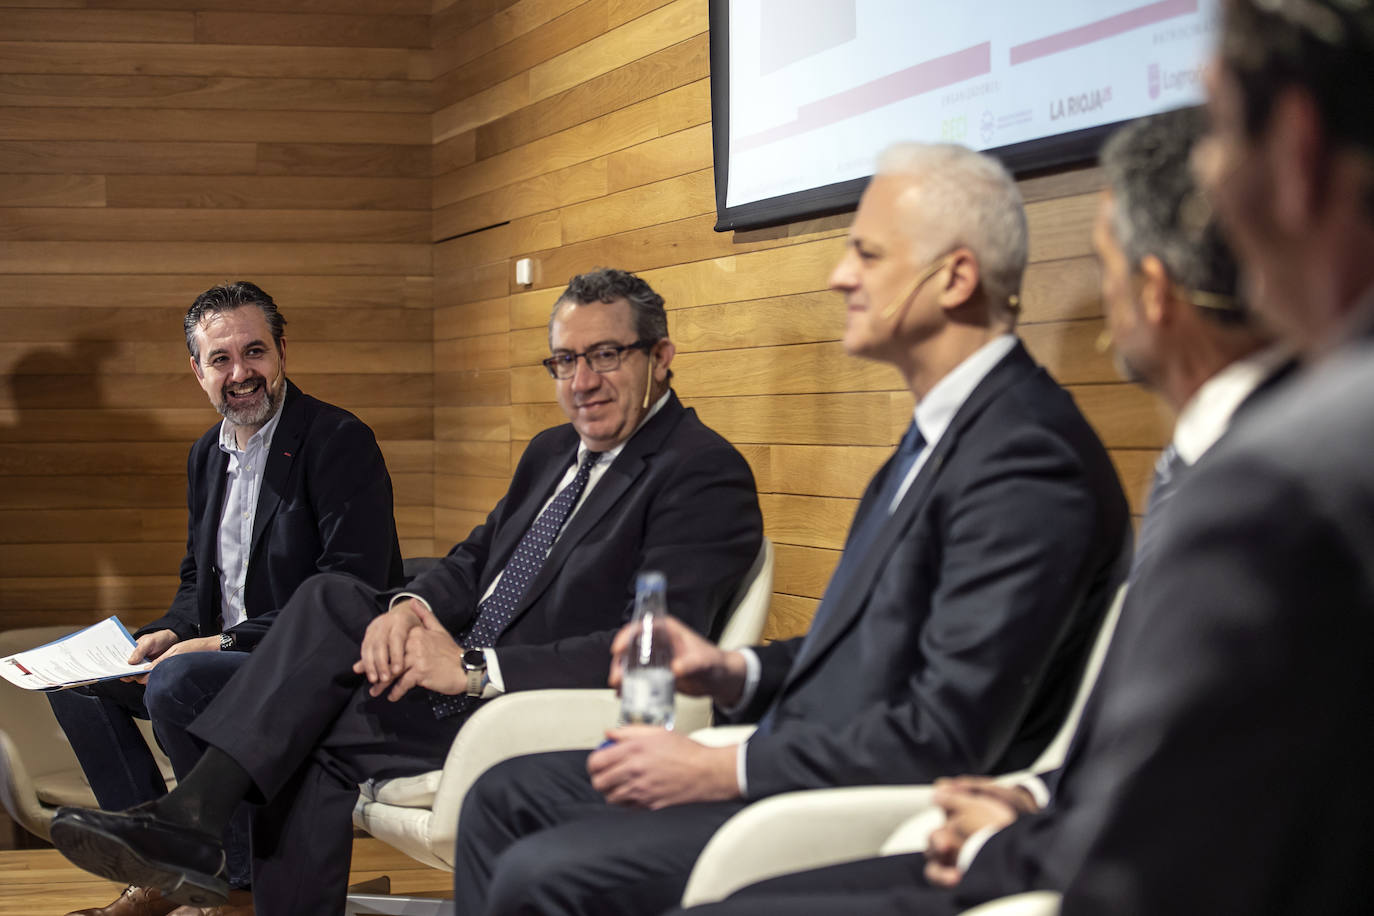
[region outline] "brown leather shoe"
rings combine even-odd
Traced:
[[[171,912],[168,916],[254,916],[253,898],[251,892],[237,889],[231,889],[226,903],[222,905],[206,908],[198,908],[187,905],[181,906]]]
[[[177,908],[179,904],[165,898],[157,888],[147,888],[128,886],[120,897],[104,907],[84,909],[67,914],[67,916],[165,916]]]

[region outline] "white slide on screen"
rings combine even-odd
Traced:
[[[729,181],[726,205],[731,207],[870,175],[879,150],[898,140],[954,141],[979,149],[993,149],[1201,102],[1203,96],[1201,74],[1219,28],[1217,0],[730,0]]]

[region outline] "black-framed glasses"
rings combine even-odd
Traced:
[[[567,352],[557,353],[541,362],[553,378],[566,380],[576,375],[577,358],[585,358],[591,370],[599,374],[609,372],[619,368],[623,353],[628,350],[643,349],[647,351],[655,342],[641,339],[627,345],[600,345],[580,353]]]

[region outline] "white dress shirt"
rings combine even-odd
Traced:
[[[228,457],[225,500],[220,518],[217,558],[221,592],[221,609],[222,631],[246,620],[247,614],[243,595],[252,543],[253,524],[272,437],[278,423],[287,390],[283,386],[283,395],[273,416],[253,435],[243,449],[238,448],[235,427],[227,418],[220,423],[219,447]]]

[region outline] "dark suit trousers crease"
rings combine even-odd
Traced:
[[[352,576],[325,573],[308,579],[290,600],[262,643],[189,731],[196,739],[223,750],[250,774],[263,804],[253,820],[253,881],[256,911],[262,916],[331,916],[343,910],[352,839],[351,814],[361,780],[412,774],[440,767],[463,719],[435,720],[424,690],[414,690],[395,703],[368,695],[365,678],[352,672],[366,627],[381,611],[376,591]]]
[[[455,866],[455,912],[462,914],[582,914],[640,916],[662,912],[678,904],[693,862],[717,828],[743,807],[743,802],[693,804],[652,811],[611,806],[593,789],[585,769],[586,750],[533,755],[506,760],[483,775],[466,796],[460,818]]]

